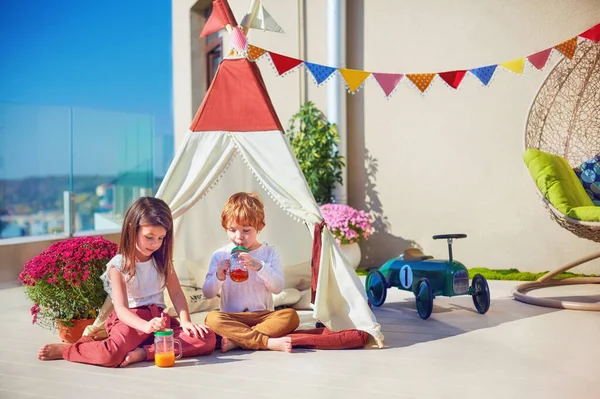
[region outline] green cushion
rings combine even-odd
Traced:
[[[523,156],[525,162],[537,186],[546,199],[560,212],[573,218],[586,221],[596,221],[599,219],[588,220],[587,217],[596,217],[590,211],[581,209],[577,211],[573,210],[572,217],[569,213],[573,208],[586,207],[594,207],[593,202],[586,193],[584,188],[573,170],[566,160],[560,156],[548,153],[535,149],[527,149]]]
[[[600,206],[584,206],[580,207],[573,208],[568,212],[567,216],[571,217],[571,218],[583,221],[590,222],[600,222]]]

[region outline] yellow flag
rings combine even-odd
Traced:
[[[345,80],[349,90],[354,93],[361,85],[365,80],[371,73],[367,71],[338,68],[339,71]]]
[[[406,74],[405,76],[423,93],[428,87],[430,85],[436,74],[434,73],[430,73],[426,74]]]
[[[263,49],[249,44],[248,49],[248,58],[253,61],[258,59],[267,52]]]
[[[520,58],[514,60],[502,63],[500,65],[505,68],[517,74],[521,75],[523,72],[525,62],[525,58]]]

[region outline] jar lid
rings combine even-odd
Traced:
[[[174,331],[171,329],[166,329],[164,330],[155,332],[154,335],[157,336],[172,336],[174,335]]]
[[[235,246],[231,251],[231,253],[238,252],[249,252],[248,249],[243,246]]]

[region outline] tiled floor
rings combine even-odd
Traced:
[[[486,315],[476,314],[470,297],[436,298],[434,312],[429,320],[423,321],[415,313],[413,296],[395,289],[389,289],[387,302],[375,311],[386,338],[387,348],[339,351],[296,350],[293,354],[236,351],[180,361],[172,369],[159,369],[149,362],[122,369],[109,369],[60,361],[41,362],[35,357],[38,349],[43,343],[56,341],[55,334],[30,324],[29,306],[19,286],[11,284],[0,286],[0,300],[5,306],[3,330],[0,336],[0,398],[76,398],[80,399],[109,398],[292,398],[550,398],[600,398],[597,381],[600,370],[600,313],[547,309],[524,304],[511,299],[510,290],[514,283],[491,281],[492,307]],[[549,296],[575,296],[580,288],[565,287],[537,293]],[[600,300],[600,286],[584,287],[596,300]]]

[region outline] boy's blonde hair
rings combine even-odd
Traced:
[[[232,195],[226,202],[223,208],[221,216],[221,223],[223,228],[227,229],[232,222],[244,226],[252,226],[258,231],[262,230],[265,226],[265,218],[264,205],[259,195],[255,193],[239,192]]]

